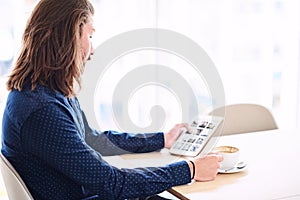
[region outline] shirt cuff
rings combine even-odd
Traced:
[[[164,148],[164,136],[163,132],[159,132],[152,134],[148,134],[147,139],[147,150],[148,152],[155,151],[159,150]]]
[[[165,144],[164,146],[165,143],[164,134],[163,132],[159,132],[158,135],[159,139],[160,137],[158,144],[160,149],[164,148]]]
[[[187,162],[185,161],[180,161],[168,165],[169,168],[170,166],[170,170],[172,174],[173,179],[172,184],[173,182],[173,186],[181,185],[186,184],[191,182],[191,174],[190,169]]]

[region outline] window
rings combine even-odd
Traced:
[[[123,32],[141,28],[155,28],[168,29],[182,34],[199,44],[208,54],[214,62],[222,79],[225,88],[226,102],[228,104],[245,102],[262,104],[272,110],[280,127],[296,127],[299,120],[299,48],[299,1],[268,0],[270,1],[255,0],[246,1],[238,0],[225,1],[217,0],[192,0],[188,1],[172,0],[159,1],[155,0],[147,1],[126,1],[93,0],[96,10],[95,22],[97,31],[94,38],[96,47],[111,37]],[[18,50],[24,26],[30,10],[37,1],[28,0],[21,2],[1,0],[1,17],[0,38],[1,42],[0,51],[0,104],[3,108],[7,93],[5,87],[6,76]],[[155,104],[167,105],[161,96],[166,95],[167,102],[176,107],[172,113],[167,110],[166,116],[174,116],[174,113],[180,113],[180,106],[175,97],[157,88],[149,86],[132,97],[129,112],[134,121],[143,126],[149,122],[147,111],[143,108],[149,109]],[[168,58],[160,53],[155,55],[149,51],[148,56],[142,52],[115,63],[116,69],[125,68],[132,63],[131,67],[146,64],[145,56],[149,58],[149,63],[163,63],[171,68],[178,62],[172,58]],[[116,127],[111,120],[112,116],[104,110],[111,109],[108,105],[111,97],[107,99],[96,103],[98,119],[108,127]],[[198,97],[203,103],[203,111],[211,103],[204,90]],[[117,77],[121,78],[126,71],[115,70],[113,77],[117,83]],[[120,102],[117,106],[119,110],[124,109],[124,104]],[[154,98],[142,98],[146,93]],[[175,117],[171,119],[172,123],[180,119]],[[111,85],[106,91],[115,89]]]
[[[98,30],[105,30],[102,35],[112,36],[132,29],[153,27],[175,31],[188,37],[202,46],[215,63],[224,84],[226,100],[226,104],[243,103],[255,103],[264,105],[272,111],[277,121],[278,125],[282,128],[299,126],[297,115],[299,87],[299,16],[299,3],[295,1],[272,0],[268,1],[257,0],[245,1],[237,0],[227,1],[215,0],[211,1],[201,0],[182,1],[178,0],[167,0],[165,1],[148,1],[146,6],[142,3],[137,2],[126,4],[126,8],[116,18],[100,12],[101,16]],[[142,98],[146,95],[140,91],[136,93],[137,97],[133,97],[130,105],[137,109],[129,109],[129,114],[132,120],[141,126],[149,125],[149,107],[159,104],[164,105],[164,101],[157,98],[155,102],[149,98]],[[98,92],[95,96],[104,94],[108,97],[95,100],[95,108],[99,123],[106,128],[119,128],[111,111],[112,107],[111,100],[115,85],[112,85],[106,88],[106,92],[102,93]],[[135,59],[128,61],[123,60],[115,64],[117,69],[123,69],[129,66],[137,66],[144,64],[137,54]],[[123,7],[122,1],[118,2],[100,1],[99,8],[106,11],[110,8]],[[171,58],[156,55],[155,60],[148,63],[164,63],[168,62],[171,67],[175,68],[177,61]],[[128,118],[125,104],[121,99],[118,104],[117,115],[124,116],[124,120]],[[147,91],[147,87],[143,87],[148,96],[161,97],[160,89],[156,86],[157,90]],[[123,72],[116,70],[115,74],[111,75],[117,83],[127,71]],[[180,115],[180,110],[170,112],[165,105],[166,116]],[[165,98],[169,98],[174,106],[180,107],[177,100],[173,99],[165,92]],[[198,96],[199,102],[209,98],[205,93]],[[209,108],[210,102],[208,101],[201,106]],[[170,116],[167,120],[173,122],[179,118],[171,119]],[[119,31],[110,26],[118,27]]]

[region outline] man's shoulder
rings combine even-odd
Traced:
[[[25,87],[20,91],[15,89],[10,92],[8,96],[8,102],[12,101],[14,105],[23,107],[27,107],[38,108],[45,105],[46,104],[53,103],[58,101],[62,101],[64,97],[59,93],[51,90],[45,87],[39,86],[37,86],[33,91],[30,87]]]
[[[52,91],[47,88],[40,86],[39,86],[33,90],[32,89],[27,87],[24,88],[20,91],[16,90],[12,90],[9,94],[7,100],[6,108],[5,112],[9,112],[8,113],[11,117],[12,118],[17,120],[22,124],[23,121],[31,114],[40,109],[44,107],[50,106],[63,105],[66,98],[61,94],[54,91]]]

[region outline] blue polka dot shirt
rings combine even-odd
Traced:
[[[9,95],[3,117],[2,130],[2,152],[17,170],[35,199],[65,200],[70,199],[126,199],[144,197],[161,192],[174,186],[189,183],[191,179],[189,167],[185,161],[176,162],[162,167],[153,167],[130,169],[119,169],[109,164],[103,159],[102,155],[114,155],[128,153],[150,152],[163,148],[164,144],[163,133],[139,134],[120,133],[113,131],[100,132],[90,128],[76,98],[66,98],[61,93],[52,91],[39,85],[33,92],[29,86],[23,88],[22,91],[12,90]]]

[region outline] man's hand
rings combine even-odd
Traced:
[[[223,158],[222,156],[218,154],[211,153],[203,157],[201,157],[199,156],[194,158],[192,161],[194,162],[195,166],[195,171],[194,180],[199,181],[211,181],[215,179],[218,172],[218,170],[220,166],[220,162],[222,162]],[[189,161],[188,163],[191,171],[191,175],[193,172],[193,167],[191,163]]]
[[[189,129],[189,127],[187,123],[182,123],[180,124],[176,124],[169,132],[165,133],[164,134],[164,147],[167,148],[171,148],[171,147],[176,140],[179,136],[179,135],[183,133],[184,131]]]

